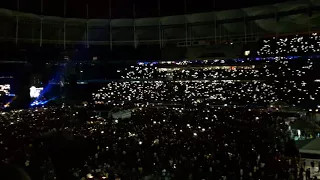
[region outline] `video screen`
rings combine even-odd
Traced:
[[[43,87],[37,87],[33,86],[31,87],[30,88],[30,98],[38,98],[43,90]]]
[[[0,85],[0,96],[9,96],[10,94],[10,84],[4,84]]]

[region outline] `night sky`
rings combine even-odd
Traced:
[[[254,0],[160,0],[160,15],[163,16],[184,14],[213,11],[242,8],[267,4],[271,4],[288,1],[290,0],[272,0],[264,1]],[[159,16],[158,7],[158,0],[111,0],[111,16],[113,19],[122,18],[133,18],[133,4],[135,4],[136,18],[147,17],[155,17]],[[87,16],[86,9],[86,4],[88,4],[89,10],[89,18],[96,18],[107,19],[110,17],[109,4],[110,4],[109,0],[66,0],[66,16],[72,18],[84,18]],[[20,0],[19,5],[19,10],[25,12],[54,16],[64,16],[64,0],[43,0],[43,14],[41,11],[41,0]],[[17,0],[0,0],[0,8],[15,10],[17,10]]]

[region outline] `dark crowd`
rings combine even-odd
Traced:
[[[81,110],[75,112],[68,108],[43,108],[4,113],[1,115],[3,130],[1,136],[2,161],[6,163],[15,164],[23,168],[34,179],[79,179],[83,178],[88,179],[98,178],[107,179],[234,179],[294,179],[298,177],[297,164],[298,153],[293,141],[289,137],[289,132],[284,118],[269,110],[257,108],[240,107],[210,106],[203,104],[193,108],[172,107],[164,106],[140,108],[133,109],[129,119],[112,119],[95,116],[90,117]]]

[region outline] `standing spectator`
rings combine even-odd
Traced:
[[[311,172],[309,167],[306,172],[306,179],[309,180],[310,180],[311,176]]]

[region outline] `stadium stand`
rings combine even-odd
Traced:
[[[21,176],[26,177],[24,171],[33,179],[45,180],[142,179],[193,179],[197,180],[210,179],[276,180],[320,178],[320,160],[304,160],[295,144],[299,144],[300,152],[310,155],[318,155],[308,143],[320,138],[320,97],[319,50],[320,39],[318,33],[320,25],[318,0],[268,1],[261,2],[252,0],[234,1],[230,0],[218,1],[174,0],[140,1],[116,0],[103,1],[69,0],[46,1],[42,0],[0,1],[0,44],[0,71],[5,77],[1,86],[0,96],[8,96],[1,105],[0,122],[0,163],[4,164],[0,170],[9,171],[2,174],[13,179],[20,166],[24,170]],[[15,95],[9,94],[8,84],[12,85]]]
[[[60,53],[65,52],[74,59],[83,60],[91,60],[94,56],[104,60],[113,59],[130,59],[145,60],[160,59],[167,60],[187,58],[199,58],[217,56],[233,57],[242,53],[245,48],[253,47],[258,40],[269,36],[277,38],[300,33],[310,34],[318,31],[319,13],[319,3],[315,0],[310,1],[302,0],[295,0],[268,5],[249,7],[243,7],[239,9],[221,10],[217,6],[216,11],[197,13],[196,8],[191,8],[190,14],[165,16],[165,13],[160,13],[160,17],[145,17],[139,14],[134,18],[129,16],[124,19],[119,19],[115,17],[101,16],[105,19],[99,19],[89,14],[97,12],[84,8],[87,6],[80,3],[79,7],[83,6],[83,14],[72,16],[73,10],[67,7],[66,12],[70,9],[71,16],[67,16],[46,12],[46,4],[43,11],[36,10],[20,12],[16,8],[6,9],[0,9],[2,33],[0,32],[2,60],[9,56],[14,59],[17,52],[28,59],[38,59],[31,54],[44,54],[40,59],[63,59]],[[195,54],[190,52],[196,46],[208,46],[204,49],[215,49],[215,44],[238,44],[236,49],[231,51],[226,48],[213,53],[199,53]],[[175,52],[181,52],[181,55],[173,55],[165,48],[176,48]],[[137,55],[142,51],[151,51],[155,55]],[[63,3],[57,2],[59,9],[63,9]],[[28,55],[22,54],[26,49]],[[107,6],[106,15],[110,11]],[[138,2],[136,8],[141,7]],[[45,57],[49,53],[53,55]],[[256,49],[249,49],[253,52]]]

